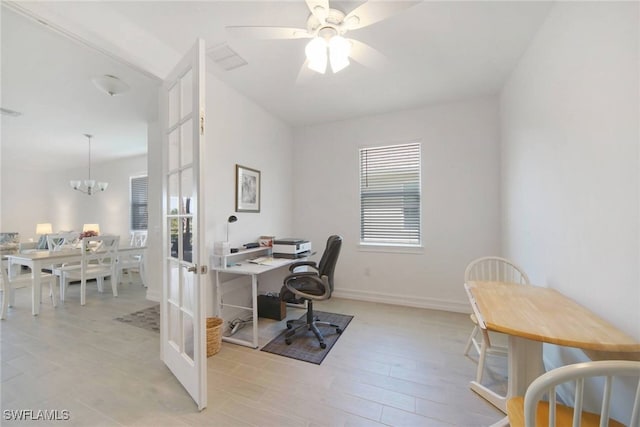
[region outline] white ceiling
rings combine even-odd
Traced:
[[[159,78],[164,77],[181,55],[189,49],[197,37],[204,38],[209,48],[227,44],[249,64],[227,72],[211,61],[208,70],[294,127],[410,108],[498,92],[549,11],[550,2],[462,1],[427,1],[418,3],[381,22],[347,33],[347,37],[366,43],[385,56],[385,64],[367,67],[355,62],[337,74],[304,74],[307,78],[297,82],[307,40],[261,40],[232,38],[224,27],[241,25],[304,27],[309,11],[304,1],[220,1],[20,2],[17,8],[57,26]],[[52,146],[71,155],[86,141],[80,134],[87,132],[96,134],[94,145],[97,157],[102,138],[105,149],[124,154],[130,145],[119,145],[117,134],[129,127],[133,129],[154,112],[153,80],[59,35],[44,34],[40,26],[2,8],[2,106],[24,112],[25,116],[15,119],[3,118],[3,157],[5,153],[5,125],[10,128],[11,146],[22,132],[29,136],[21,143]],[[127,81],[134,89],[126,96],[110,98],[92,89],[89,79],[93,74],[115,74]],[[332,1],[330,6],[348,12],[364,1]],[[22,119],[24,126],[13,126]]]

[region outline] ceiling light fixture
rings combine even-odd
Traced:
[[[90,195],[94,194],[95,190],[101,191],[105,191],[108,186],[108,182],[97,182],[91,178],[91,141],[92,135],[88,134],[83,134],[88,138],[89,146],[89,153],[88,160],[89,158],[88,173],[88,179],[82,181],[80,180],[71,180],[69,183],[72,188],[85,194]]]
[[[97,88],[111,96],[114,96],[122,94],[128,91],[130,87],[127,84],[117,77],[112,75],[105,75],[93,78],[92,81]]]
[[[336,73],[346,67],[350,64],[349,59],[351,48],[351,43],[346,39],[338,34],[338,31],[332,27],[324,27],[318,31],[317,36],[311,39],[305,48],[305,52],[308,62],[308,67],[312,70],[322,74],[326,72],[327,63],[330,62],[333,73]]]

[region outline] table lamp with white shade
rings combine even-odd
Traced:
[[[93,231],[97,233],[98,235],[100,232],[100,228],[99,224],[84,224],[83,227],[83,233],[86,232]]]
[[[42,235],[51,234],[53,233],[52,228],[52,224],[50,223],[38,223],[36,227],[36,235]]]
[[[81,239],[86,237],[99,236],[100,234],[100,228],[99,224],[84,224],[83,227],[83,231],[80,236]]]

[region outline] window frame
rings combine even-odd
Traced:
[[[406,253],[410,254],[415,253],[423,253],[423,210],[422,171],[423,167],[422,148],[422,140],[413,140],[412,141],[384,144],[364,146],[359,147],[357,156],[358,166],[358,241],[360,250],[370,252],[383,252]],[[418,153],[418,180],[417,178],[418,189],[417,193],[419,198],[418,205],[418,241],[414,243],[409,242],[371,241],[363,241],[362,237],[363,229],[363,225],[362,221],[363,209],[362,202],[363,198],[362,189],[362,178],[363,174],[362,165],[362,151],[406,146],[417,145]]]
[[[129,181],[129,227],[130,231],[148,231],[149,201],[148,197],[149,179],[148,174],[139,174],[141,175],[130,176]],[[146,177],[146,191],[147,195],[145,204],[137,203],[136,206],[141,205],[139,206],[146,205],[147,221],[146,228],[134,228],[134,203],[133,196],[134,190],[133,186],[134,180],[141,179]]]

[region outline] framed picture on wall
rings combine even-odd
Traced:
[[[236,164],[236,212],[260,212],[260,188],[261,182],[260,175],[260,171]]]

